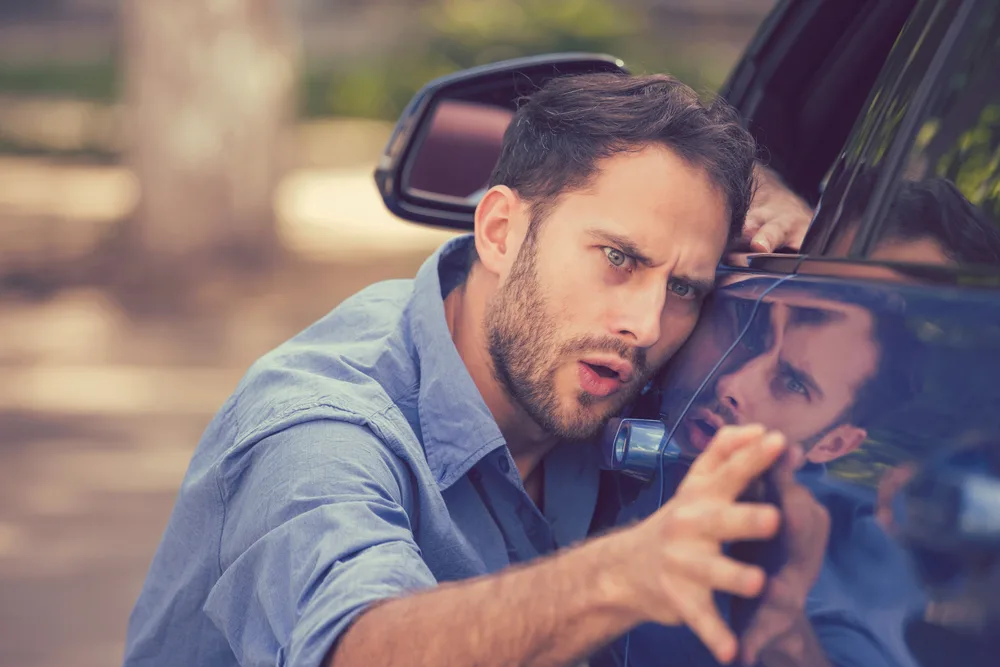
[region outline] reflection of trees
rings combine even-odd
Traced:
[[[908,58],[895,57],[890,59],[880,77],[882,84],[875,92],[846,153],[853,160],[863,160],[869,169],[879,165],[896,136],[903,119],[909,110],[911,101],[934,54],[934,49],[922,45],[937,44],[942,40],[947,23],[934,19],[939,9],[931,3],[919,3],[894,48],[910,54]]]
[[[919,136],[908,176],[912,178],[923,178],[929,170],[953,182],[970,202],[980,207],[995,219],[1000,218],[1000,96],[1000,43],[995,26],[998,11],[994,8],[980,19],[979,33],[966,42],[963,62],[951,74],[940,109],[923,127]]]
[[[950,150],[935,162],[938,175],[951,180],[969,201],[980,207],[995,219],[1000,218],[1000,149],[1000,104],[992,104],[983,108],[975,125],[961,134]]]

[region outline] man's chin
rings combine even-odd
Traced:
[[[604,403],[597,403],[585,404],[581,401],[577,401],[575,405],[567,409],[562,410],[560,417],[554,420],[557,425],[555,435],[565,440],[590,440],[600,434],[609,420],[614,417],[619,415],[621,411],[617,406]]]

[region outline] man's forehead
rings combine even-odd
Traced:
[[[846,316],[838,312],[839,316],[821,325],[803,323],[796,325],[790,322],[783,331],[780,353],[787,363],[812,377],[824,389],[832,388],[832,383],[846,383],[851,387],[870,374],[878,364],[879,347],[872,338],[871,317]]]

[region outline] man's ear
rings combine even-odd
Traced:
[[[806,459],[810,462],[819,464],[826,463],[847,455],[856,450],[866,439],[868,433],[865,429],[849,424],[841,424],[823,436],[820,440],[806,455]]]
[[[486,192],[476,208],[474,234],[477,253],[480,261],[487,270],[497,276],[505,276],[513,263],[524,237],[522,218],[522,202],[516,193],[506,186],[493,186]]]

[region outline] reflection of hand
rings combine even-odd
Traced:
[[[823,562],[830,530],[830,519],[826,510],[805,487],[795,481],[794,472],[800,463],[787,455],[775,472],[775,480],[781,503],[789,558],[779,573],[768,581],[761,603],[742,639],[742,655],[745,663],[752,666],[760,658],[767,664],[787,664],[807,665],[821,664],[818,658],[806,658],[817,649],[805,615],[806,598],[818,576]]]
[[[777,174],[766,168],[758,165],[755,172],[759,184],[747,214],[743,232],[743,241],[749,243],[751,250],[757,252],[773,252],[780,247],[785,246],[795,250],[800,249],[813,215],[813,211],[806,203],[783,184]]]
[[[784,450],[786,440],[778,433],[765,434],[763,427],[723,427],[693,464],[672,498],[648,518],[618,534],[613,545],[617,551],[614,560],[630,559],[630,566],[617,571],[623,578],[625,596],[643,621],[651,621],[666,625],[687,624],[722,663],[728,663],[736,656],[737,641],[715,607],[713,592],[722,591],[746,597],[759,595],[766,577],[760,568],[736,561],[722,554],[721,546],[724,542],[768,539],[777,533],[779,525],[778,509],[768,504],[737,502],[738,497],[750,482],[772,466]]]
[[[916,469],[912,464],[906,464],[889,470],[884,473],[879,483],[877,491],[876,520],[883,529],[890,533],[894,532],[892,504],[895,496],[914,476]]]

